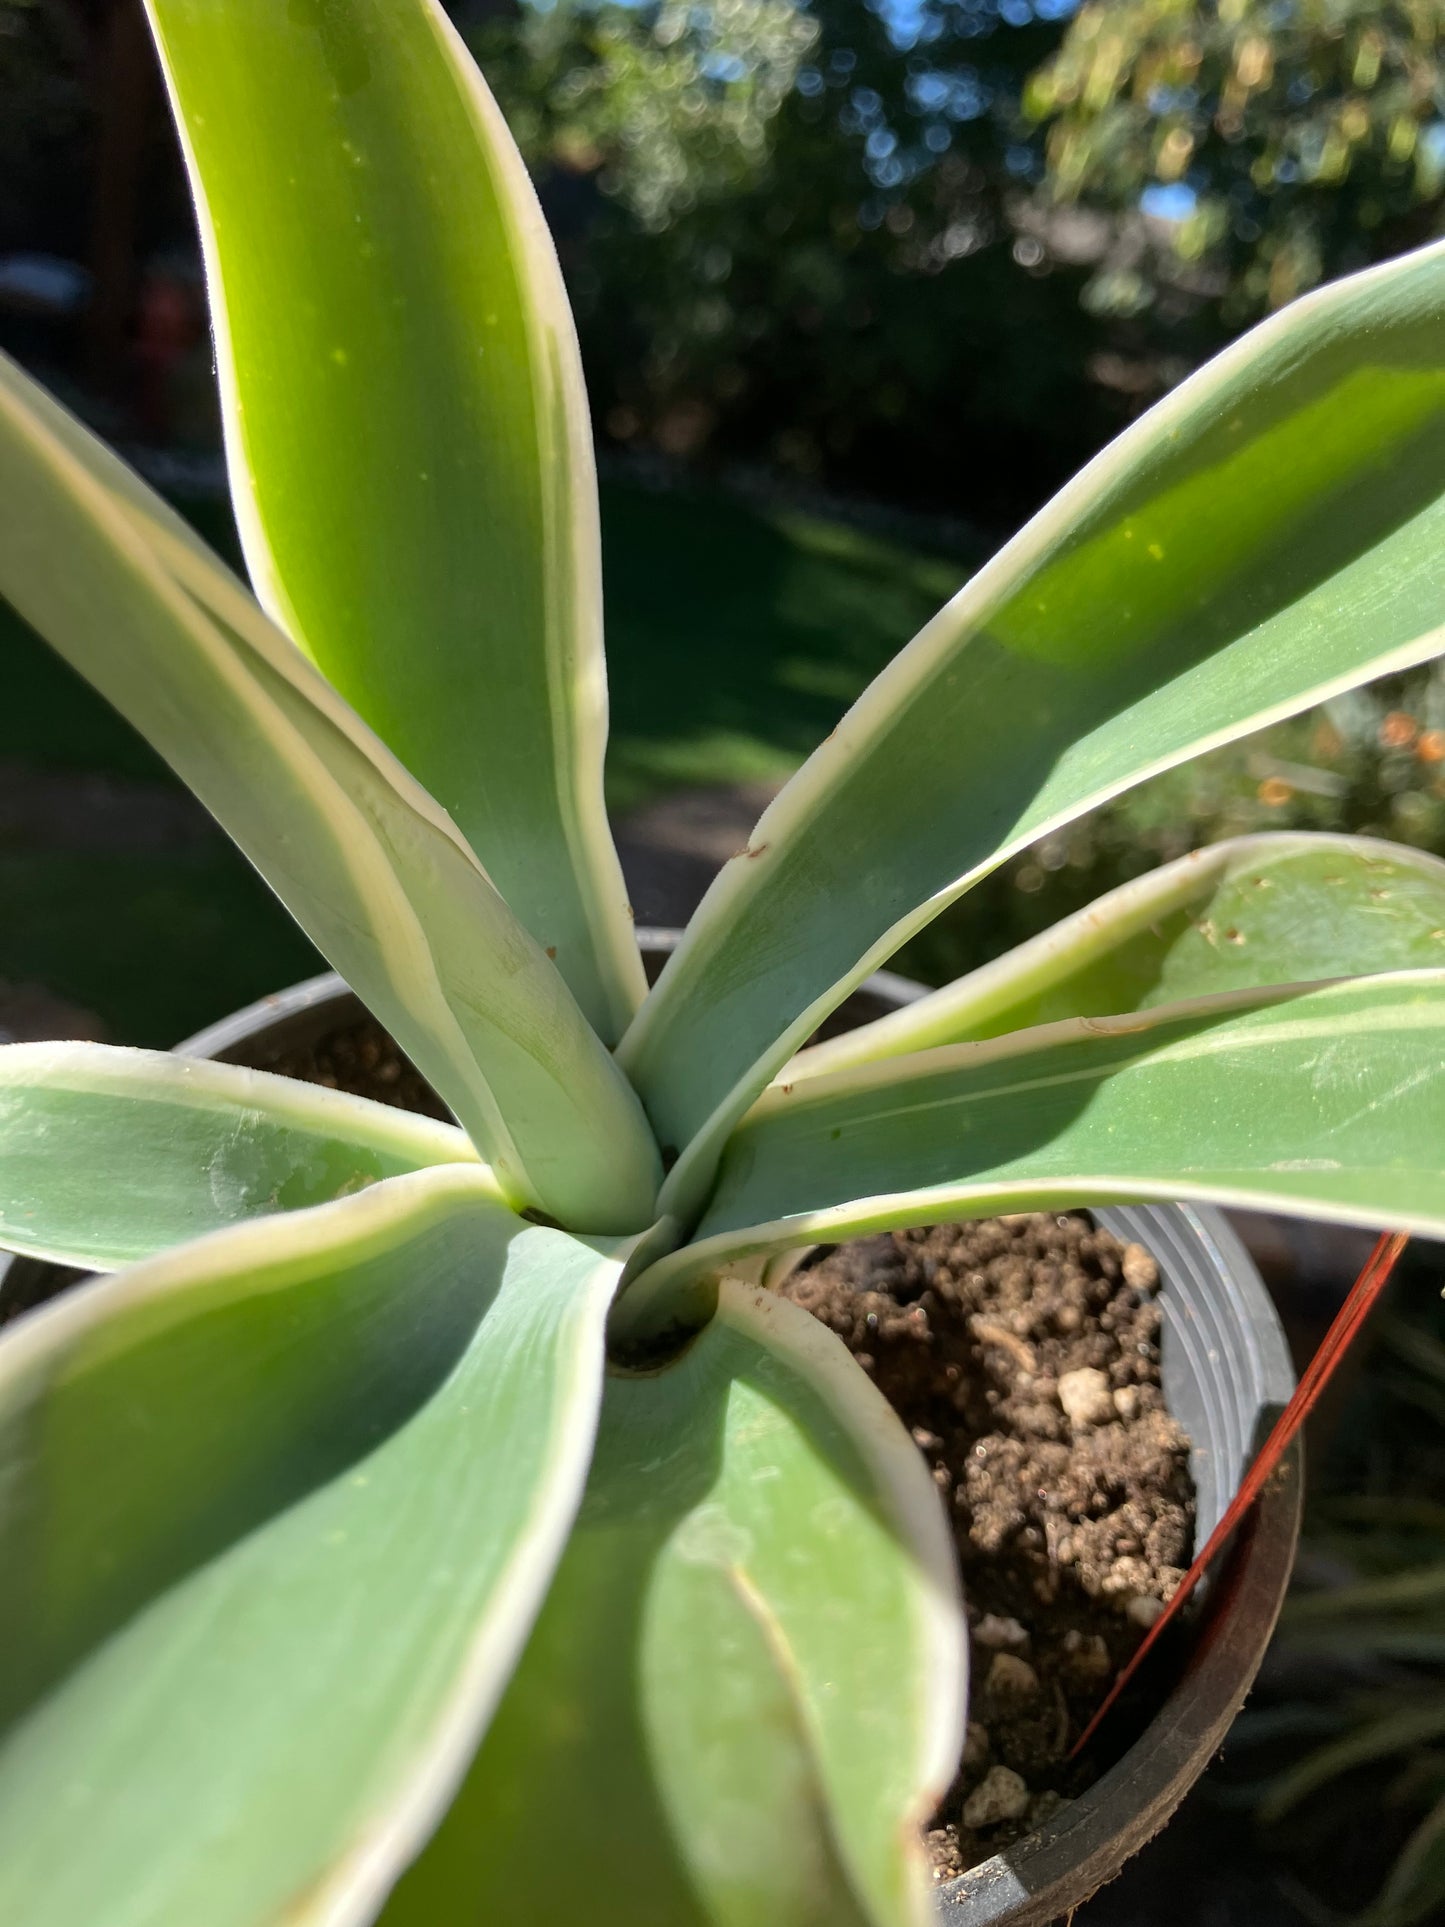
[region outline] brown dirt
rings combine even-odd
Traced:
[[[450,1122],[450,1113],[414,1065],[376,1021],[367,1016],[353,1024],[331,1032],[309,1047],[287,1051],[268,1061],[263,1068],[304,1081],[362,1096],[395,1107]]]
[[[1097,1777],[1111,1755],[1069,1763],[1066,1754],[1189,1561],[1195,1497],[1185,1435],[1165,1410],[1159,1368],[1158,1269],[1140,1246],[1126,1246],[1082,1216],[1031,1215],[873,1237],[835,1248],[792,1276],[783,1291],[839,1334],[909,1426],[944,1497],[959,1552],[972,1632],[971,1722],[963,1766],[928,1835],[936,1873],[942,1879],[964,1871],[1026,1833]],[[1113,1734],[1114,1752],[1128,1735],[1123,1720]]]

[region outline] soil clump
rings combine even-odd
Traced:
[[[963,1764],[927,1835],[936,1876],[951,1879],[1038,1826],[1111,1763],[1108,1752],[1070,1764],[1067,1754],[1114,1678],[1183,1576],[1193,1542],[1195,1497],[1187,1437],[1166,1410],[1160,1378],[1158,1269],[1141,1245],[1125,1244],[1081,1214],[1032,1214],[869,1237],[821,1253],[788,1279],[781,1290],[838,1334],[907,1424],[941,1492],[958,1548],[973,1643],[970,1724]]]

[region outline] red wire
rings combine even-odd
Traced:
[[[1227,1510],[1162,1611],[1109,1690],[1067,1757],[1074,1759],[1090,1741],[1170,1622],[1174,1619],[1245,1513],[1254,1503],[1309,1414],[1389,1278],[1409,1239],[1405,1233],[1382,1233],[1356,1281]]]

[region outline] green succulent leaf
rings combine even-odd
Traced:
[[[471,58],[434,0],[244,0],[147,0],[185,147],[201,223],[221,379],[232,488],[249,567],[263,604],[461,826],[515,913],[549,951],[595,1027],[614,1043],[645,986],[601,795],[606,706],[596,482],[578,349],[554,249],[520,156]]]
[[[1236,839],[1203,849],[1127,883],[1035,938],[926,998],[799,1054],[779,1074],[784,1083],[951,1043],[978,1040],[1068,1018],[1115,1015],[1228,991],[1445,965],[1445,863],[1425,852],[1373,839],[1323,834],[1267,834]]]
[[[0,1246],[84,1269],[113,1270],[239,1220],[315,1205],[360,1191],[380,1180],[444,1163],[471,1163],[478,1178],[487,1178],[466,1135],[456,1128],[348,1094],[233,1065],[84,1043],[38,1043],[0,1046]]]
[[[494,1200],[482,1173],[460,1164],[388,1181],[357,1197],[228,1230],[76,1291],[16,1327],[0,1350],[0,1919],[45,1927],[297,1927],[366,1921],[449,1801],[530,1631],[583,1490],[603,1381],[605,1320],[619,1265],[559,1231],[526,1225]]]
[[[1201,1199],[1367,1225],[1445,1233],[1445,971],[1415,971],[1314,986],[1238,992],[1121,1017],[1077,1019],[982,1042],[946,1047],[769,1090],[733,1135],[693,1243],[639,1272],[616,1315],[635,1331],[695,1315],[709,1269],[760,1251],[955,1217],[1148,1199]]]
[[[552,965],[508,908],[449,818],[202,545],[175,532],[174,518],[123,465],[9,362],[0,359],[0,592],[154,744],[235,839],[318,946],[398,1040],[451,1107],[513,1201],[594,1232],[633,1231],[651,1221],[659,1159],[637,1100]]]
[[[593,1927],[901,1927],[933,1918],[918,1829],[952,1774],[960,1747],[966,1641],[943,1514],[921,1458],[890,1409],[834,1337],[795,1305],[729,1283],[713,1320],[678,1361],[652,1376],[608,1378],[593,1468],[577,1526],[523,1661],[453,1808],[383,1914],[381,1927],[553,1927],[582,1907]]]
[[[1253,331],[1172,392],[1095,460],[955,598],[875,682],[761,818],[747,849],[723,870],[620,1048],[662,1140],[682,1149],[663,1207],[684,1217],[698,1206],[723,1138],[751,1099],[843,995],[935,914],[1015,850],[1147,776],[1364,680],[1424,659],[1445,646],[1445,243],[1309,295]]]

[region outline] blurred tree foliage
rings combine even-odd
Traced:
[[[706,0],[707,4],[563,4],[481,28],[472,39],[538,177],[568,271],[603,432],[620,443],[759,460],[903,498],[930,498],[996,522],[1024,513],[1119,423],[1120,401],[1085,378],[1099,327],[1077,306],[1081,273],[1058,270],[1035,238],[1017,233],[1008,208],[1039,171],[1020,103],[1029,74],[1058,44],[1071,0]]]
[[[818,34],[817,21],[789,0],[718,0],[704,9],[682,0],[664,0],[646,9],[617,5],[532,9],[478,35],[520,143],[544,168],[598,176],[598,186],[646,231],[661,233],[703,200],[716,200],[757,186],[770,158],[774,123]]]
[[[1166,214],[1154,227],[1155,245],[1126,249],[1095,276],[1090,293],[1100,308],[1137,312],[1168,286],[1206,296],[1232,329],[1322,280],[1417,244],[1439,229],[1445,204],[1445,0],[1090,0],[1026,91],[1026,108],[1047,127],[1048,193],[1056,203],[1084,201],[1126,216],[1143,205]]]
[[[1440,218],[1445,177],[1445,0],[1083,0],[953,0],[446,0],[485,65],[538,179],[574,297],[599,427],[616,447],[775,468],[901,503],[942,507],[995,531],[1017,522],[1144,404],[1257,312],[1311,283],[1419,240]],[[159,88],[128,118],[116,112],[112,30],[141,0],[0,0],[0,249],[59,253],[87,264],[116,315],[110,333],[87,320],[88,370],[123,361],[121,334],[147,262],[194,248],[184,187]],[[102,191],[128,139],[134,207],[120,224]]]

